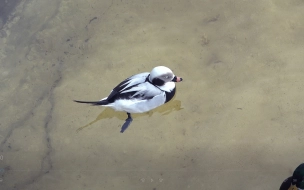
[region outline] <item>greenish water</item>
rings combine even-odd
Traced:
[[[201,189],[205,190],[214,189],[238,190],[249,189],[279,189],[281,184],[303,160],[304,140],[303,133],[304,51],[304,2],[300,0],[284,1],[216,1],[171,1],[125,1],[68,0],[40,1],[22,1],[0,32],[0,147],[1,189],[47,190],[60,189]],[[74,103],[72,99],[97,100],[106,96],[117,83],[133,74],[149,71],[157,65],[163,65],[172,69],[176,75],[183,77],[184,81],[177,84],[177,94],[171,102],[148,113],[134,115],[134,121],[124,134],[119,133],[127,114],[100,107],[87,106]]]

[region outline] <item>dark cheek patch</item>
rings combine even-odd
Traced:
[[[162,80],[158,78],[154,78],[152,81],[152,84],[155,85],[160,86],[164,85],[165,82]]]

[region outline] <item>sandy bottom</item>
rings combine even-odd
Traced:
[[[291,175],[295,167],[303,162],[304,148],[304,98],[304,24],[304,2],[300,0],[215,1],[209,0],[154,1],[126,0],[101,1],[97,0],[54,0],[50,1],[22,0],[0,31],[0,189],[44,190],[65,189],[77,190],[90,189],[127,189],[174,190],[178,189],[227,190],[267,190],[278,189],[284,179]],[[184,78],[183,82],[177,84],[177,94],[171,102],[148,113],[134,115],[134,121],[124,134],[119,133],[127,114],[115,112],[109,108],[95,107],[73,103],[73,99],[98,100],[106,96],[117,83],[133,74],[150,71],[156,65],[164,65],[172,69],[175,74]]]

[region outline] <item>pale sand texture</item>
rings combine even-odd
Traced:
[[[0,47],[0,153],[4,158],[0,162],[0,167],[5,169],[0,175],[0,189],[46,190],[63,189],[75,190],[94,189],[158,189],[248,190],[277,190],[282,181],[292,174],[293,169],[303,162],[304,150],[303,122],[304,106],[304,0],[211,1],[175,1],[171,0],[135,1],[118,0],[108,1],[86,0],[59,0],[45,1],[31,0],[22,2],[1,30]],[[97,100],[107,96],[113,87],[127,77],[136,73],[149,71],[156,65],[166,65],[185,80],[177,85],[177,93],[173,101],[149,113],[134,115],[134,121],[124,134],[118,133],[127,115],[100,107],[93,107],[74,103],[72,99]]]

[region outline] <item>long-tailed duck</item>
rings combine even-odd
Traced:
[[[123,125],[121,129],[121,134],[125,131],[132,121],[131,113],[141,113],[149,111],[155,108],[164,104],[172,99],[175,94],[176,89],[175,82],[181,82],[183,79],[174,75],[172,71],[168,68],[164,66],[158,66],[152,69],[151,73],[147,72],[134,75],[126,79],[116,86],[111,92],[109,96],[104,98],[99,101],[83,101],[73,100],[76,102],[81,103],[85,103],[97,106],[98,105],[110,107],[117,111],[123,111],[127,112],[128,117]]]

